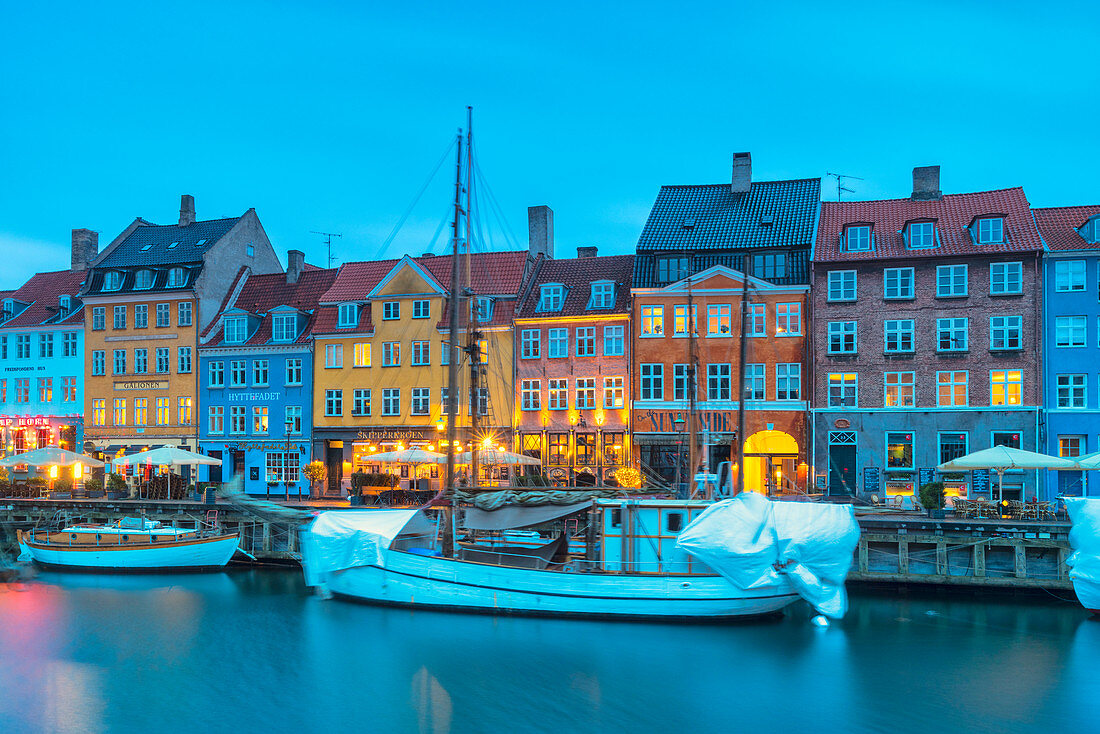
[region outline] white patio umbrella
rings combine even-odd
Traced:
[[[408,464],[438,463],[440,459],[446,461],[446,455],[435,452],[417,448],[410,448],[396,451],[384,452],[370,455],[365,459],[369,462]]]
[[[1096,452],[1075,458],[1076,469],[1077,468],[1084,470],[1095,470],[1100,469],[1100,452]]]
[[[941,472],[956,472],[977,469],[989,469],[997,472],[998,478],[998,496],[1003,496],[1003,473],[1011,469],[1049,469],[1062,470],[1079,468],[1076,460],[1002,446],[996,446],[970,453],[939,465],[936,469]]]
[[[478,450],[478,460],[480,465],[541,465],[540,460],[529,456],[492,448]],[[455,456],[456,463],[469,464],[472,460],[472,452],[466,452]]]
[[[147,464],[159,466],[177,466],[201,464],[206,465],[221,465],[223,461],[204,455],[188,451],[171,446],[164,446],[159,448],[141,452],[113,460],[113,465],[139,466]],[[168,490],[170,499],[171,487],[170,472],[169,470]]]
[[[54,447],[44,447],[20,454],[13,455],[0,460],[0,466],[6,467],[20,465],[25,465],[37,467],[48,466],[72,466],[76,464],[80,464],[91,467],[103,467],[105,463],[89,456]]]

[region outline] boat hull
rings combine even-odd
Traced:
[[[386,552],[384,566],[373,565],[359,566],[334,572],[325,580],[325,588],[335,596],[368,603],[482,613],[574,617],[596,617],[625,619],[714,620],[758,616],[776,613],[799,598],[789,586],[741,591],[719,576],[678,576],[571,573],[512,568],[390,551]]]
[[[223,568],[236,552],[239,541],[237,534],[200,538],[180,542],[111,546],[63,546],[29,541],[24,537],[20,537],[20,548],[38,564],[57,569],[121,572],[157,572],[182,570],[191,571]]]

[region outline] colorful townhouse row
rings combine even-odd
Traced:
[[[749,489],[889,496],[912,494],[925,480],[943,479],[953,493],[989,492],[992,478],[983,472],[941,476],[934,467],[964,453],[999,444],[1076,457],[1100,447],[1100,206],[1032,209],[1021,188],[942,194],[938,167],[914,168],[912,194],[893,200],[821,202],[821,179],[753,181],[750,155],[735,154],[730,183],[661,187],[633,255],[599,256],[595,247],[578,247],[576,257],[555,258],[552,210],[530,207],[528,249],[473,253],[459,265],[464,294],[459,343],[475,335],[470,353],[449,350],[452,261],[447,254],[352,262],[327,270],[305,265],[303,253],[291,250],[284,270],[254,211],[230,219],[196,220],[192,197],[183,196],[178,224],[156,225],[138,218],[100,252],[95,232],[74,229],[71,269],[36,275],[18,290],[0,293],[0,417],[6,454],[56,444],[111,458],[153,446],[172,444],[222,459],[222,466],[200,470],[200,480],[242,479],[248,493],[341,496],[354,472],[380,470],[373,454],[401,447],[446,448],[449,363],[459,363],[459,425],[478,425],[455,449],[490,445],[525,453],[557,484],[579,485],[608,483],[625,466],[672,485],[688,481],[687,446],[696,437],[699,470],[740,478]],[[1007,498],[1088,493],[1089,478],[1080,472],[1008,472],[1002,479]],[[442,468],[427,464],[398,469],[409,485],[438,486]],[[326,465],[325,482],[309,483],[301,469],[312,460]]]

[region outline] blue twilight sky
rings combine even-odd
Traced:
[[[103,246],[137,215],[162,224],[177,220],[180,193],[194,194],[199,218],[235,216],[254,206],[279,253],[304,248],[309,262],[324,263],[324,246],[311,229],[343,233],[335,248],[337,262],[426,250],[449,205],[449,161],[384,254],[379,248],[423,184],[473,104],[481,168],[506,217],[494,243],[510,228],[518,245],[526,245],[526,206],[547,203],[555,210],[558,253],[568,256],[578,244],[597,244],[604,254],[632,251],[659,185],[728,181],[732,151],[752,151],[755,179],[815,177],[830,171],[856,175],[854,198],[907,196],[913,165],[942,164],[942,189],[951,192],[1024,185],[1033,206],[1100,202],[1100,69],[1094,36],[1100,14],[1095,3],[941,2],[595,3],[205,2],[170,3],[7,3],[0,34],[0,289],[18,286],[34,271],[67,268],[70,229],[95,228]]]

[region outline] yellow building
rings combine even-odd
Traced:
[[[353,471],[397,470],[405,480],[413,480],[411,467],[381,467],[370,460],[372,454],[414,445],[443,452],[446,429],[444,416],[449,365],[446,343],[449,334],[447,302],[451,277],[451,256],[426,256],[385,261],[350,263],[343,265],[331,289],[324,295],[314,332],[314,456],[323,457],[328,469],[327,495],[341,494]],[[457,343],[466,345],[469,315],[480,334],[481,374],[476,440],[512,449],[514,372],[511,322],[517,296],[534,263],[527,251],[476,253],[469,258],[470,313],[460,314],[463,331]],[[471,374],[469,362],[463,354],[460,362],[459,426],[467,430],[472,423]],[[443,467],[425,466],[418,469],[421,478],[439,480]],[[468,430],[461,431],[463,451],[473,439]]]

